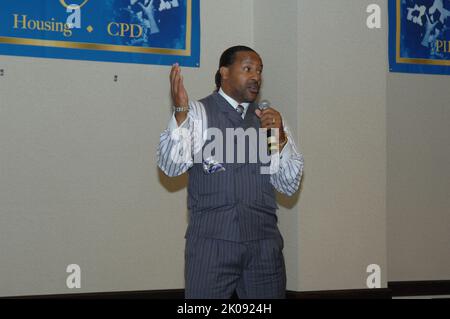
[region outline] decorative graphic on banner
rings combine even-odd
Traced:
[[[450,74],[450,0],[389,0],[389,49],[390,71],[397,72],[417,73],[440,74]]]
[[[170,65],[177,62],[183,66],[199,67],[200,49],[200,33],[199,0],[34,0],[0,1],[0,54],[22,56],[117,62]]]

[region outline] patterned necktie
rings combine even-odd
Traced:
[[[236,109],[237,112],[242,116],[242,115],[244,112],[244,107],[242,105],[238,105]]]

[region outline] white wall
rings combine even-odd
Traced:
[[[388,160],[387,209],[388,217],[388,253],[389,281],[442,280],[450,280],[450,168],[450,109],[449,105],[450,95],[449,87],[450,81],[448,76],[405,74],[390,73],[388,79],[387,101],[388,105]]]
[[[158,172],[155,157],[159,134],[167,124],[170,113],[169,83],[168,78],[170,67],[25,58],[0,56],[0,64],[5,73],[0,82],[0,296],[80,292],[166,289],[183,288],[184,236],[186,225],[186,202],[185,177],[170,181]],[[209,0],[201,2],[202,44],[201,69],[184,69],[186,85],[192,98],[202,98],[212,91],[219,57],[225,48],[237,43],[253,45],[252,0]],[[66,288],[66,266],[73,263],[80,264],[82,272],[82,288],[74,292]],[[118,75],[118,83],[113,81],[114,75]],[[230,17],[239,22],[230,24]]]
[[[366,7],[373,2],[357,0],[324,1],[294,0],[278,2],[259,0],[255,5],[255,46],[263,56],[265,66],[264,73],[264,95],[279,107],[295,133],[300,147],[305,157],[305,168],[301,193],[291,199],[281,197],[280,224],[285,240],[288,277],[288,289],[305,291],[343,289],[366,289],[367,265],[378,264],[382,270],[382,286],[386,286],[387,275],[386,258],[386,100],[387,23],[384,15],[382,30],[369,30],[366,26]],[[386,13],[386,1],[377,1]]]
[[[366,266],[377,263],[382,269],[382,285],[386,286],[387,275],[386,246],[386,98],[387,25],[385,13],[381,30],[369,30],[366,25],[366,7],[374,1],[363,0],[317,1],[299,1],[298,31],[299,35],[298,49],[299,77],[299,135],[305,155],[305,173],[299,211],[299,290],[359,289],[366,288]],[[387,1],[376,1],[386,14]]]

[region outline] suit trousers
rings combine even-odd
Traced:
[[[284,299],[286,288],[286,275],[284,257],[282,252],[283,248],[283,237],[278,237],[242,242],[236,242],[217,239],[191,236],[186,238],[185,257],[185,299],[229,299],[235,291],[240,299]]]

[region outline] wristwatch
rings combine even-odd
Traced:
[[[174,106],[174,111],[178,113],[179,112],[185,112],[189,110],[189,107],[188,106],[184,107],[178,107]]]

